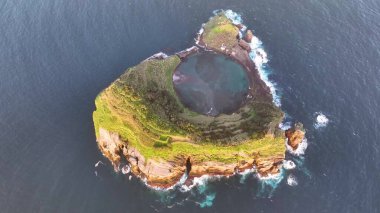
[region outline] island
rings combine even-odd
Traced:
[[[285,156],[286,144],[296,150],[304,135],[303,125],[297,124],[286,132],[278,127],[285,115],[280,108],[274,104],[270,89],[260,77],[256,66],[250,56],[253,33],[240,24],[235,24],[221,11],[209,19],[198,34],[194,46],[170,56],[163,53],[158,53],[129,69],[98,95],[95,101],[96,109],[93,113],[93,119],[98,146],[103,155],[112,163],[116,171],[130,172],[151,187],[158,189],[166,189],[178,184],[192,184],[194,178],[204,176],[230,176],[246,170],[251,170],[257,173],[259,177],[269,177],[280,173]]]

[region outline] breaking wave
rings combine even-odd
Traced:
[[[284,169],[289,170],[291,170],[295,168],[296,166],[294,162],[290,160],[285,160],[284,159],[283,164]]]
[[[283,122],[279,124],[279,128],[283,130],[287,130],[291,128],[291,122]]]
[[[260,177],[259,173],[257,176],[259,177],[259,185],[258,189],[257,194],[258,197],[267,198],[269,198],[273,196],[273,194],[282,181],[285,175],[284,170],[285,169],[281,169],[281,171],[279,174],[275,175],[270,175],[267,177]]]
[[[298,183],[295,176],[292,174],[290,174],[287,179],[287,184],[290,186],[294,186],[298,185]]]
[[[319,128],[327,126],[328,122],[329,124],[329,120],[322,112],[318,112],[316,113],[315,114],[315,120],[314,127],[318,129]]]

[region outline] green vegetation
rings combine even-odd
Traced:
[[[219,118],[214,118],[196,114],[185,109],[179,101],[172,86],[172,73],[180,61],[176,55],[163,60],[153,60],[145,61],[129,70],[99,95],[96,99],[96,110],[93,115],[97,138],[99,135],[99,127],[119,134],[122,140],[127,142],[131,146],[137,148],[142,155],[146,158],[173,160],[178,156],[192,156],[194,161],[213,160],[223,162],[235,162],[238,155],[247,157],[258,154],[262,156],[271,156],[285,153],[285,149],[282,137],[258,137],[254,134],[241,140],[237,138],[233,140],[229,134],[225,136],[237,144],[226,144],[208,137],[201,137],[201,127],[196,123],[183,119],[188,113],[191,118],[203,119],[204,128],[210,129],[215,128],[215,134],[227,134],[228,124],[222,122],[222,118],[231,123],[242,124],[240,120],[228,120],[228,115],[224,115]],[[248,112],[249,117],[256,117],[254,112]],[[225,127],[220,130],[220,126]]]
[[[228,49],[232,48],[237,42],[236,37],[237,37],[239,33],[239,29],[235,26],[232,23],[226,16],[222,14],[218,14],[218,15],[214,17],[207,22],[204,27],[204,33],[202,38],[205,43],[207,43],[208,47],[219,49],[222,45]]]
[[[251,157],[257,154],[264,157],[269,156],[276,156],[285,152],[284,139],[281,137],[274,138],[270,137],[264,137],[260,139],[256,139],[248,140],[238,145],[219,145],[208,143],[195,143],[183,141],[184,142],[178,141],[170,143],[168,139],[172,136],[180,136],[178,135],[169,135],[158,138],[160,139],[149,138],[150,133],[139,130],[139,127],[127,122],[130,118],[126,117],[123,117],[115,111],[108,108],[110,106],[104,91],[101,96],[96,99],[96,105],[97,109],[94,113],[94,119],[95,127],[98,131],[99,126],[112,132],[117,132],[123,140],[128,142],[130,146],[137,148],[144,157],[148,159],[150,158],[155,159],[174,160],[176,156],[192,156],[193,161],[204,161],[211,160],[228,163],[232,162],[236,162],[237,155]]]

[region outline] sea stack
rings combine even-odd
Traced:
[[[285,136],[286,136],[288,140],[287,144],[292,148],[294,152],[298,147],[300,143],[302,143],[303,140],[305,135],[305,131],[302,124],[298,122],[291,128],[285,131]]]

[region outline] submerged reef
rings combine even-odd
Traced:
[[[260,78],[260,74],[255,61],[251,59],[253,33],[244,26],[233,22],[222,10],[212,17],[202,27],[196,38],[196,42],[194,46],[170,56],[163,53],[159,53],[126,70],[120,77],[98,95],[95,101],[96,109],[93,114],[93,118],[98,146],[103,155],[111,161],[116,171],[130,171],[145,182],[149,186],[159,189],[167,189],[177,184],[192,185],[193,179],[204,175],[213,176],[230,176],[246,170],[254,170],[262,177],[269,177],[280,173],[285,156],[286,148],[286,140],[295,150],[304,137],[304,130],[298,126],[286,133],[278,127],[284,118],[284,114],[273,99],[270,87]],[[248,93],[240,108],[231,114],[220,114],[213,116],[197,113],[184,106],[173,86],[173,75],[178,66],[190,56],[203,52],[207,52],[224,55],[244,67],[248,77],[249,85]]]

